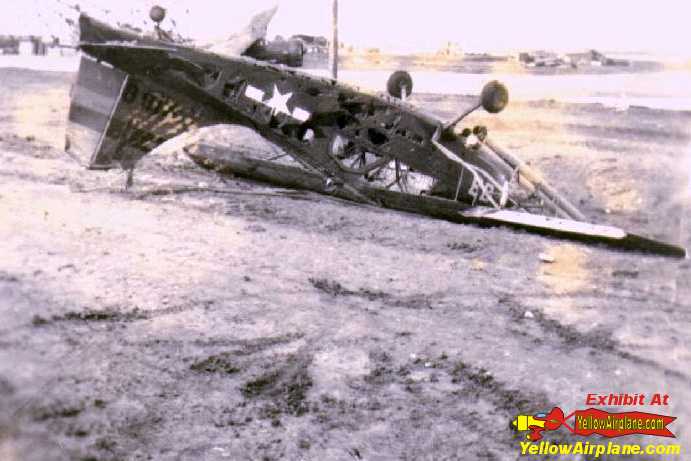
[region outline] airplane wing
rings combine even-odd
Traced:
[[[602,243],[617,248],[679,258],[686,258],[686,250],[682,247],[629,233],[617,227],[587,223],[570,219],[543,216],[516,210],[504,209],[499,210],[482,206],[472,206],[466,203],[427,195],[416,195],[374,187],[366,183],[359,183],[355,187],[360,194],[386,208],[429,216],[461,224],[474,224],[485,227],[505,226],[563,238],[592,243]],[[331,195],[351,201],[352,196],[337,188],[325,190],[323,180],[320,176],[304,169],[255,158],[218,146],[212,146],[202,143],[186,153],[200,166],[217,172],[267,182],[280,187],[297,188]]]
[[[219,54],[231,56],[239,56],[257,41],[262,39],[266,36],[268,25],[278,9],[278,5],[259,13],[253,17],[248,25],[241,31],[230,36],[225,39],[213,42],[199,48]]]

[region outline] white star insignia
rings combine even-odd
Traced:
[[[287,104],[291,98],[293,94],[292,92],[288,92],[284,94],[281,93],[276,84],[274,84],[273,94],[271,99],[267,100],[266,104],[273,109],[273,113],[282,113],[288,115],[292,115],[291,111],[288,109]]]

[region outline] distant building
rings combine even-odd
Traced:
[[[73,46],[61,45],[59,39],[55,37],[49,38],[32,35],[26,36],[14,36],[8,35],[4,36],[0,35],[0,54],[29,56],[36,55],[42,56],[45,55],[54,56],[72,55],[76,52]]]
[[[29,39],[21,39],[18,44],[18,54],[24,56],[37,54],[37,49],[36,44],[33,40]]]
[[[0,36],[0,54],[18,54],[18,50],[19,42],[17,37],[11,36]]]
[[[27,55],[46,55],[47,46],[40,36],[28,35],[30,36],[0,36],[0,54]]]
[[[591,50],[581,53],[570,53],[566,55],[573,66],[581,67],[590,66],[629,66],[629,61],[625,60],[609,58],[602,53],[596,50]]]
[[[329,41],[325,37],[321,36],[314,36],[302,34],[292,35],[291,40],[298,40],[302,42],[304,50],[306,54],[329,54]]]
[[[519,53],[518,59],[525,67],[561,67],[567,65],[566,58],[561,56],[554,52],[543,50],[538,50],[536,51]]]
[[[458,43],[448,41],[444,45],[444,46],[437,51],[437,55],[451,58],[454,57],[459,57],[462,55],[462,51]]]

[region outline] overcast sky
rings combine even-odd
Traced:
[[[421,50],[428,51],[436,50],[446,41],[456,42],[466,51],[510,51],[544,48],[566,51],[590,48],[623,51],[650,51],[691,57],[691,0],[580,0],[576,1],[552,0],[484,0],[480,1],[448,0],[405,1],[397,0],[340,0],[340,34],[343,41],[358,46],[374,46],[395,51]],[[329,35],[332,0],[162,0],[158,2],[144,0],[5,0],[0,18],[0,33],[42,33],[67,37],[68,29],[63,16],[76,17],[77,12],[69,7],[78,4],[81,10],[111,22],[124,21],[149,29],[148,10],[156,2],[167,8],[169,13],[165,25],[171,27],[170,20],[174,20],[180,34],[204,40],[226,35],[246,24],[252,14],[278,3],[279,9],[269,30],[269,37],[279,34],[287,36],[297,33]]]

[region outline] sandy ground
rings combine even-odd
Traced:
[[[533,414],[559,405],[567,411],[585,408],[586,393],[665,393],[671,395],[670,406],[642,409],[679,417],[672,425],[685,460],[691,447],[691,263],[684,261],[630,254],[503,229],[484,230],[376,208],[365,208],[313,194],[284,192],[261,184],[213,176],[194,167],[184,156],[166,149],[143,160],[134,191],[124,192],[121,172],[87,172],[61,151],[71,75],[0,69],[0,385],[0,460],[230,459],[383,460],[464,459],[517,460],[521,436],[508,428],[517,414]],[[626,111],[545,102],[512,106],[497,118],[479,114],[470,122],[488,124],[496,140],[536,165],[595,221],[617,224],[650,236],[691,244],[688,223],[691,114],[631,108]],[[413,102],[449,119],[468,98],[418,94]],[[225,141],[255,153],[271,150],[248,134],[231,137],[226,133],[206,134],[213,143]],[[188,186],[224,192],[166,193]],[[571,440],[564,430],[546,436],[547,440]],[[555,263],[541,263],[539,253],[552,254]]]

